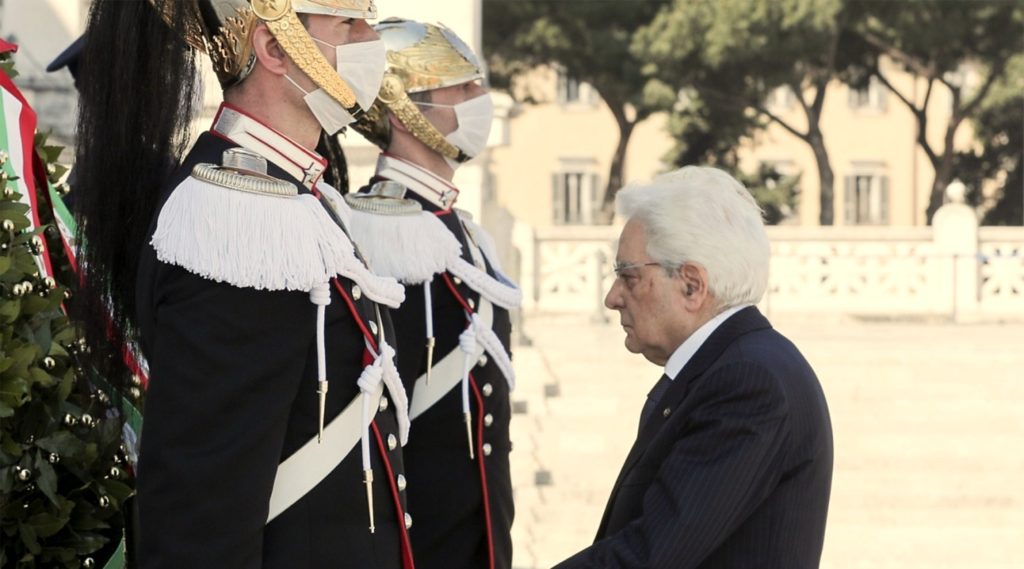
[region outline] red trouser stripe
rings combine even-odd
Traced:
[[[403,565],[404,569],[414,569],[414,564],[411,547],[405,523],[405,516],[402,508],[396,479],[389,461],[386,447],[375,421],[371,424],[378,446],[379,451],[387,473],[390,489],[395,503],[401,542]]]
[[[492,520],[490,509],[485,458],[483,450],[484,428],[483,422],[484,410],[483,399],[474,378],[470,373],[470,383],[478,406],[477,421],[477,438],[476,442],[477,448],[476,452],[481,481],[481,486],[487,535],[489,563],[489,569],[495,569],[495,554],[494,550]]]

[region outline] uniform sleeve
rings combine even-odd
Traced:
[[[786,436],[787,405],[778,381],[759,364],[737,363],[721,367],[702,379],[689,396],[694,402],[672,448],[643,497],[642,515],[620,531],[605,538],[558,565],[556,569],[619,569],[634,568],[657,569],[685,569],[698,567],[763,501],[778,482],[778,463]]]
[[[155,292],[155,324],[149,343],[150,381],[138,476],[138,501],[141,532],[139,554],[143,568],[222,567],[255,568],[261,565],[263,528],[267,517],[269,499],[294,398],[306,394],[298,393],[315,329],[315,309],[305,293],[256,291],[208,281],[178,268],[165,266]]]

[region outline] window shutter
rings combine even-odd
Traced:
[[[564,193],[561,182],[562,177],[557,173],[551,174],[552,186],[552,204],[553,224],[560,225],[565,222],[565,212]]]
[[[880,215],[879,224],[886,225],[890,224],[889,213],[890,209],[889,194],[889,177],[884,175],[880,177]]]
[[[856,194],[854,188],[854,181],[853,176],[844,176],[844,225],[855,225],[857,222],[857,203]]]

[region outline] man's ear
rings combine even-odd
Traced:
[[[284,50],[265,24],[259,23],[251,35],[252,47],[258,63],[274,75],[284,76],[288,71],[288,57]]]
[[[681,292],[685,298],[684,302],[691,307],[698,309],[702,306],[710,295],[710,291],[707,270],[702,266],[695,263],[685,263],[677,269],[677,275]]]
[[[408,128],[392,113],[388,111],[388,118],[392,131],[408,132]]]

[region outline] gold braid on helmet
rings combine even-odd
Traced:
[[[298,16],[301,13],[364,19],[377,17],[373,0],[148,0],[167,22],[174,22],[181,18],[186,18],[186,41],[192,46],[209,54],[222,87],[226,89],[243,81],[253,69],[255,61],[251,40],[251,35],[259,23],[264,23],[281,45],[283,50],[316,85],[324,90],[354,116],[358,116],[361,112],[352,89],[337,73],[313,42]]]
[[[388,118],[389,112],[417,139],[443,156],[461,162],[468,160],[469,156],[446,139],[423,114],[409,95],[483,79],[482,68],[472,50],[452,32],[443,26],[398,19],[387,19],[374,26],[387,47],[387,67],[377,99],[371,109],[351,126],[384,150],[391,142],[391,126]]]
[[[410,98],[404,88],[402,80],[392,73],[386,73],[384,77],[378,97],[369,111],[352,126],[370,141],[384,149],[390,144],[391,130],[388,114],[392,114],[412,135],[430,148],[447,157],[460,162],[467,161],[470,157],[448,141],[424,116],[416,105]]]

